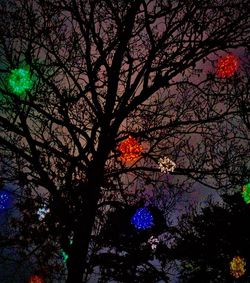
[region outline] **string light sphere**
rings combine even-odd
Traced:
[[[11,207],[11,203],[12,201],[10,193],[6,191],[0,191],[0,211],[3,211]]]
[[[217,77],[222,78],[228,78],[232,76],[237,70],[239,66],[239,61],[238,57],[233,54],[229,54],[225,56],[220,58],[218,61],[216,68],[216,73]]]
[[[242,194],[243,198],[246,203],[249,204],[250,204],[250,183],[249,183],[245,185],[244,184],[242,191],[243,189]]]
[[[246,272],[245,265],[246,267],[246,263],[244,259],[239,256],[235,256],[230,263],[230,274],[236,278],[238,278],[242,276]]]
[[[166,173],[173,172],[176,166],[176,165],[172,160],[165,156],[164,158],[160,158],[158,164],[159,164],[159,168],[161,171],[162,172]]]
[[[62,250],[61,254],[62,252],[62,256],[63,260],[65,263],[67,261],[69,256],[68,255],[65,251]]]
[[[29,283],[45,283],[45,282],[42,276],[36,275],[31,275],[29,279]]]
[[[19,68],[11,70],[11,74],[9,75],[8,82],[10,88],[13,93],[17,95],[23,95],[26,91],[31,89],[33,84],[33,82],[31,78],[31,75],[29,70],[24,68]]]
[[[125,162],[128,162],[133,161],[140,157],[141,154],[143,149],[142,145],[134,138],[131,136],[128,137],[128,138],[123,141],[118,145],[117,149],[121,154],[120,159]]]
[[[153,236],[151,236],[148,241],[148,242],[151,246],[151,249],[154,250],[156,249],[158,244],[159,244],[159,240]]]
[[[69,257],[69,255],[63,250],[61,250],[61,255],[64,262],[68,262],[67,261]],[[70,245],[74,244],[73,243],[73,240],[70,240]]]
[[[153,217],[150,211],[146,208],[138,208],[135,213],[132,217],[131,219],[131,223],[135,226],[136,229],[140,230],[144,230],[152,227],[154,223],[153,222]]]
[[[44,207],[39,208],[37,212],[38,217],[40,221],[44,219],[46,215],[46,214],[50,212],[50,209],[45,206],[42,206]]]

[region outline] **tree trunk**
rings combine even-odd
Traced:
[[[69,257],[67,262],[68,274],[67,283],[80,283],[84,282],[82,278],[84,273],[86,269],[87,262],[87,258],[89,243],[91,238],[91,234],[95,219],[100,190],[100,185],[96,185],[92,182],[90,182],[87,189],[88,191],[85,206],[83,213],[77,220],[74,231],[73,242],[70,250]],[[91,187],[90,183],[94,184]]]
[[[88,183],[83,186],[82,190],[84,197],[84,207],[79,216],[77,216],[77,221],[74,226],[73,230],[74,234],[73,238],[73,242],[70,249],[68,261],[67,260],[68,275],[66,283],[81,283],[87,281],[83,281],[83,274],[86,272],[87,262],[88,249],[91,238],[92,229],[94,225],[97,208],[98,201],[100,196],[100,188],[103,180],[104,174],[105,161],[109,152],[105,146],[101,147],[99,153],[91,165],[88,172]]]
[[[74,230],[73,243],[72,243],[67,263],[68,275],[66,283],[83,283],[83,276],[86,271],[88,250],[89,245],[91,238],[92,229],[94,225],[97,210],[97,206],[100,195],[101,186],[103,181],[105,164],[114,139],[114,135],[109,135],[109,129],[104,128],[100,135],[99,144],[96,154],[93,158],[92,164],[89,166],[87,174],[88,182],[83,186],[82,191],[84,195],[84,208],[82,211],[83,213],[77,217],[77,221]],[[107,121],[104,125],[110,125]]]

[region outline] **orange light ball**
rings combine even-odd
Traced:
[[[42,276],[36,275],[32,275],[29,280],[29,283],[45,283],[45,282]]]
[[[244,259],[238,256],[237,256],[235,257],[234,257],[230,263],[230,271],[231,275],[235,277],[236,278],[238,278],[242,276],[246,271],[245,267],[246,263],[245,263]]]
[[[218,61],[216,68],[216,73],[217,77],[222,78],[228,78],[232,76],[237,70],[239,66],[239,61],[238,57],[233,54],[229,54],[225,56],[220,58]]]
[[[128,138],[123,141],[118,145],[117,150],[120,151],[121,154],[120,159],[125,162],[128,162],[133,161],[140,157],[141,154],[143,149],[142,145],[134,138],[130,136]]]

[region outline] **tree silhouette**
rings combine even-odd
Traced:
[[[94,241],[101,244],[89,261],[92,269],[99,265],[101,271],[100,274],[104,283],[111,279],[124,282],[158,282],[163,279],[167,283],[169,279],[167,274],[169,266],[167,265],[156,268],[152,263],[153,260],[161,260],[161,253],[165,251],[162,247],[165,246],[163,242],[158,240],[159,236],[169,231],[168,229],[165,218],[157,207],[149,207],[153,217],[153,225],[146,229],[137,229],[131,222],[131,218],[140,206],[137,205],[133,206],[121,206],[109,214],[108,220]],[[159,241],[153,246],[150,242],[150,236]]]
[[[249,205],[245,204],[239,192],[235,194],[223,196],[224,204],[208,202],[209,206],[203,208],[199,211],[195,209],[181,218],[177,230],[178,230],[176,240],[172,254],[182,260],[181,277],[180,282],[195,282],[199,281],[206,282],[235,282],[236,278],[230,274],[230,261],[236,256],[242,257],[246,262],[246,272],[236,280],[239,282],[249,282],[249,245],[250,239],[246,224],[249,218]],[[189,249],[191,244],[192,250]]]
[[[173,197],[166,205],[172,206],[182,192],[189,190],[195,182],[206,184],[214,189],[231,189],[231,179],[240,180],[244,174],[249,155],[246,145],[248,134],[249,94],[242,95],[242,89],[247,89],[248,81],[245,77],[243,62],[239,63],[239,69],[232,72],[232,77],[220,78],[216,76],[216,63],[219,57],[231,52],[243,55],[249,48],[249,12],[247,0],[230,1],[226,0],[192,1],[138,0],[134,1],[86,0],[18,0],[3,0],[0,5],[1,13],[0,35],[1,76],[0,125],[1,175],[5,182],[14,182],[17,186],[15,207],[20,212],[10,221],[14,225],[13,240],[21,238],[23,252],[37,256],[42,265],[47,266],[54,257],[58,246],[68,254],[67,267],[67,282],[79,283],[87,280],[89,258],[92,252],[90,244],[94,236],[98,235],[108,208],[126,203],[130,205],[141,200],[147,203],[147,197],[153,189],[163,188],[162,195],[168,195],[173,187]],[[133,160],[123,161],[119,145],[131,135],[142,147],[142,153]],[[159,170],[158,160],[166,155],[177,164],[172,179]],[[40,221],[36,211],[46,206],[50,211]]]

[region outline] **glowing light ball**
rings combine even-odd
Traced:
[[[29,70],[22,68],[18,68],[13,70],[12,70],[10,76],[9,74],[8,83],[11,90],[11,91],[17,95],[21,95],[25,93],[26,91],[31,89],[33,84]]]
[[[250,183],[249,183],[245,185],[244,184],[242,194],[244,200],[248,205],[250,202]]]
[[[125,162],[129,162],[134,160],[140,157],[141,154],[143,149],[142,145],[134,138],[130,136],[128,138],[120,143],[117,148],[120,152],[121,154],[120,159]]]
[[[68,255],[65,251],[61,250],[63,251],[60,253],[62,253],[63,261],[66,262],[67,261],[69,256]]]
[[[10,193],[6,191],[0,191],[0,211],[2,211],[11,207],[11,203],[12,201]]]
[[[136,229],[140,230],[144,230],[149,228],[153,226],[153,217],[150,211],[146,208],[138,208],[135,213],[132,217],[131,219],[131,223],[135,226]]]
[[[220,78],[228,78],[232,76],[237,70],[239,66],[239,62],[238,57],[232,54],[229,54],[225,56],[220,58],[218,61],[216,68],[216,75]]]
[[[237,256],[235,257],[234,257],[230,263],[230,271],[231,275],[235,277],[236,278],[238,278],[242,276],[242,274],[243,276],[246,270],[245,267],[246,263],[245,263],[244,259],[238,256]]]
[[[66,262],[68,260],[69,256],[64,250],[61,250],[61,254],[64,262]],[[70,240],[70,245],[74,244],[73,243],[73,240]]]
[[[45,283],[45,282],[42,276],[36,275],[32,275],[29,279],[29,283]]]
[[[159,168],[161,171],[162,172],[166,173],[173,172],[176,166],[176,165],[172,160],[165,156],[164,158],[160,158],[158,164],[159,164]]]
[[[50,209],[44,206],[44,207],[38,209],[37,214],[40,221],[44,219],[46,215],[46,214],[50,212]]]
[[[158,244],[159,244],[159,242],[158,238],[156,238],[153,236],[151,236],[148,241],[148,243],[151,245],[151,249],[154,250],[156,249]]]

